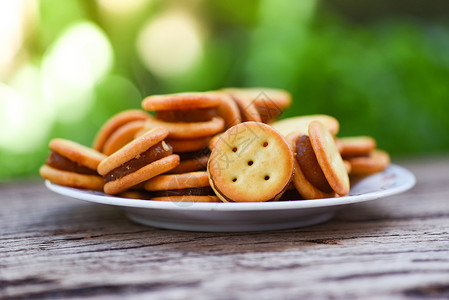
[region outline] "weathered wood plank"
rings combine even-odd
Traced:
[[[449,158],[406,160],[400,163],[413,171],[419,180],[416,187],[402,195],[346,207],[333,221],[316,226],[292,230],[244,233],[209,233],[162,230],[134,224],[115,208],[63,197],[46,190],[41,181],[0,184],[0,299],[56,298],[75,298],[88,297],[97,299],[148,298],[148,296],[164,298],[223,299],[248,298],[272,299],[281,297],[286,299],[359,298],[370,299],[449,298],[449,182],[447,178],[449,167]]]

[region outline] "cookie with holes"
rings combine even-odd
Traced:
[[[149,200],[184,202],[221,202],[210,186],[208,176],[205,171],[201,171],[197,172],[191,172],[182,174],[162,175],[157,176],[147,181],[144,186],[146,190],[151,192],[152,196]]]
[[[340,127],[338,120],[331,116],[325,115],[303,115],[305,116],[300,116],[288,118],[271,123],[270,125],[277,130],[283,135],[286,136],[292,132],[297,131],[303,132],[307,133],[309,125],[312,121],[318,121],[322,123],[328,130],[331,134],[335,136],[338,132]]]
[[[103,175],[105,180],[104,191],[108,194],[118,194],[140,183],[174,168],[179,164],[179,156],[173,154],[172,148],[163,141],[168,135],[168,131],[163,128],[154,128],[126,145],[106,158],[99,164],[97,169],[99,174]]]
[[[272,122],[281,115],[284,110],[289,107],[292,101],[291,96],[287,91],[279,89],[263,88],[231,88],[223,90],[229,93],[238,104],[246,121],[258,121],[266,123]]]
[[[309,125],[308,132],[295,131],[286,137],[295,156],[294,165],[295,167],[293,179],[293,183],[297,190],[302,196],[305,199],[330,198],[338,195],[342,196],[348,194],[350,187],[348,173],[337,147],[333,136],[325,126],[320,121],[312,121]]]
[[[95,150],[72,141],[57,138],[50,141],[49,146],[51,152],[47,159],[45,164],[40,168],[39,172],[41,177],[48,180],[53,183],[65,186],[84,189],[98,190],[102,190],[104,185],[104,180],[97,172],[97,168],[100,163],[107,156]]]
[[[126,110],[115,115],[105,122],[97,134],[93,143],[93,148],[98,151],[109,155],[128,143],[133,140],[136,133],[143,128],[144,122],[149,118],[149,114],[143,111],[135,109],[130,110]]]
[[[273,128],[263,123],[257,122],[245,122],[228,129],[215,143],[208,163],[207,170],[211,187],[222,201],[227,202],[263,202],[273,200],[277,200],[281,197],[288,185],[292,176],[293,168],[293,155],[285,139]]]

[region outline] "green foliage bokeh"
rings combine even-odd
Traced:
[[[54,137],[69,138],[89,146],[98,129],[110,116],[124,109],[139,107],[141,99],[148,94],[217,89],[230,86],[243,87],[262,86],[287,89],[292,95],[295,102],[281,117],[320,113],[335,116],[341,123],[340,136],[367,135],[375,137],[380,147],[395,155],[412,155],[448,152],[449,148],[449,30],[447,19],[430,20],[396,17],[381,18],[366,24],[354,23],[316,1],[184,1],[157,1],[126,21],[113,25],[103,22],[94,1],[69,1],[41,0],[39,9],[41,21],[35,38],[28,43],[33,60],[38,65],[46,48],[59,37],[65,28],[81,20],[87,20],[97,24],[107,34],[116,56],[112,71],[96,84],[93,104],[84,118],[75,124],[54,123],[50,133],[39,149],[29,153],[13,153],[0,148],[0,179],[35,174],[46,158],[48,141]],[[136,55],[135,42],[138,30],[147,20],[176,5],[187,8],[208,29],[208,38],[204,41],[202,58],[187,74],[172,78],[159,78],[145,68]]]

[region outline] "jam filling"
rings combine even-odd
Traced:
[[[197,108],[195,109],[177,110],[159,111],[156,113],[156,117],[161,120],[168,122],[202,122],[209,121],[213,119],[213,117],[217,116],[217,108]]]
[[[197,151],[187,152],[178,154],[180,157],[180,161],[192,160],[195,159],[205,156],[210,155],[211,152],[209,148],[204,148],[204,149]]]
[[[211,187],[207,186],[207,187],[186,188],[186,189],[171,190],[159,191],[153,192],[153,196],[156,197],[160,197],[181,196],[214,196],[215,194]]]
[[[136,157],[116,168],[104,176],[106,183],[120,178],[138,170],[143,167],[153,162],[168,156],[173,153],[172,147],[168,145],[163,142],[159,142],[147,150]],[[168,146],[168,150],[164,149]],[[164,143],[165,145],[161,144]]]
[[[56,169],[60,170],[73,172],[81,174],[92,175],[98,175],[97,171],[81,165],[61,155],[54,151],[52,151],[46,161],[46,164]]]
[[[327,193],[331,193],[333,191],[328,182],[318,162],[315,154],[312,147],[309,137],[304,135],[297,139],[296,144],[297,153],[296,154],[296,159],[306,179],[314,186],[323,192]]]

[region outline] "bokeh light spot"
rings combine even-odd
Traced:
[[[201,33],[198,25],[191,16],[182,12],[170,12],[154,19],[144,26],[138,37],[137,44],[137,50],[140,57],[143,62],[148,69],[158,76],[163,77],[170,77],[180,75],[186,72],[196,63],[203,54]]]
[[[45,101],[47,101],[49,109],[53,109],[54,114],[59,121],[68,122],[79,120],[84,116],[91,105],[94,85],[109,71],[112,65],[113,55],[111,46],[105,34],[96,26],[90,23],[80,23],[68,29],[62,36],[49,50],[44,57],[42,67],[42,85]]]

